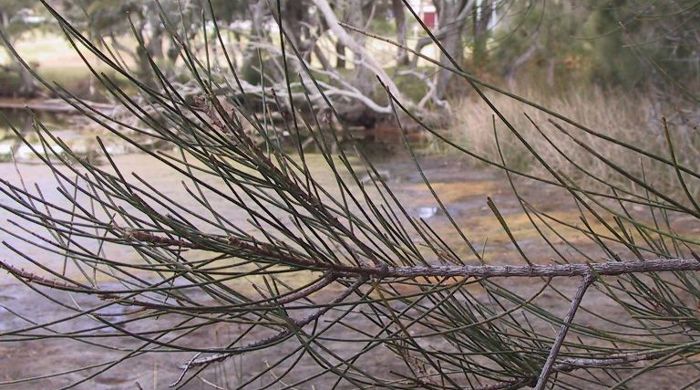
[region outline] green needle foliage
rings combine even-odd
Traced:
[[[86,347],[120,353],[120,358],[5,383],[15,384],[81,373],[67,388],[86,382],[124,362],[151,353],[179,353],[181,375],[171,385],[184,388],[205,373],[268,349],[275,356],[239,378],[235,387],[308,388],[319,382],[334,388],[386,388],[495,389],[556,386],[561,388],[626,387],[655,370],[681,370],[689,387],[699,379],[700,323],[697,312],[700,238],[672,228],[677,220],[697,228],[700,217],[699,199],[688,189],[697,187],[700,175],[674,154],[673,129],[665,128],[669,152],[663,156],[646,151],[643,144],[627,144],[471,76],[454,61],[447,68],[492,108],[494,125],[499,122],[529,150],[542,175],[511,170],[504,155],[494,161],[434,130],[385,88],[418,174],[453,228],[451,239],[409,211],[360,149],[334,148],[345,130],[337,122],[308,116],[310,90],[323,93],[312,73],[300,74],[286,66],[287,91],[265,91],[260,113],[244,91],[210,7],[202,36],[185,39],[178,24],[163,12],[160,17],[195,86],[184,93],[151,58],[149,81],[142,80],[109,49],[96,46],[49,5],[45,4],[77,52],[97,58],[84,63],[128,115],[108,116],[57,85],[46,85],[82,114],[183,178],[179,189],[158,188],[148,178],[122,171],[99,138],[104,166],[79,157],[37,119],[34,127],[43,150],[34,150],[54,176],[59,197],[50,199],[37,189],[0,178],[1,205],[13,218],[1,227],[4,245],[16,254],[12,259],[1,259],[1,266],[25,285],[64,309],[66,316],[49,319],[16,315],[25,323],[1,329],[0,343],[34,342],[50,339],[71,339],[77,351]],[[417,125],[463,157],[478,159],[501,171],[548,256],[534,256],[518,239],[494,200],[487,204],[516,249],[512,258],[494,260],[469,238],[438,194],[404,134],[407,124]],[[607,166],[620,177],[580,183],[553,166],[488,98],[487,91],[504,94],[551,116],[549,123],[530,123],[557,152],[560,140],[575,142],[586,154],[587,160]],[[642,163],[673,168],[680,191],[667,193],[584,142],[590,136],[638,156]],[[577,224],[539,207],[521,190],[529,181],[542,191],[562,191],[579,209]],[[283,130],[294,136],[308,135],[319,152],[325,171],[332,173],[332,185],[322,182],[300,142],[289,150],[277,135]],[[280,25],[279,39],[283,62],[305,61]],[[139,132],[161,140],[178,153],[155,152],[133,139]],[[283,117],[282,130],[272,127],[269,106],[277,106]],[[562,156],[585,176],[591,169],[562,152]],[[45,266],[45,258],[64,258],[63,270]],[[173,191],[187,194],[187,204],[174,198]],[[330,99],[325,102],[330,116],[338,115]],[[219,329],[229,329],[225,337],[209,337]],[[610,306],[618,308],[619,316],[605,315]],[[94,70],[113,68],[115,77]],[[117,308],[129,315],[114,317]],[[24,262],[36,272],[15,265]],[[493,140],[501,152],[497,131]]]

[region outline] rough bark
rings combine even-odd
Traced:
[[[518,277],[534,278],[539,277],[584,277],[612,276],[639,273],[683,271],[700,271],[700,261],[695,258],[677,258],[585,263],[508,265],[442,265],[390,266],[372,258],[374,265],[355,265],[325,262],[287,251],[280,251],[280,248],[273,245],[259,243],[253,244],[231,238],[221,240],[220,244],[229,246],[242,254],[252,255],[280,265],[327,272],[339,277],[372,277],[382,279],[400,278],[439,277],[507,278]],[[136,239],[140,241],[166,246],[191,249],[205,249],[206,246],[184,240],[159,236],[146,231],[131,230],[122,232],[122,239],[129,240]],[[0,268],[4,269],[16,276],[30,278],[29,274],[0,261]]]
[[[440,26],[441,37],[440,42],[446,52],[440,54],[440,64],[446,67],[453,67],[452,60],[461,63],[463,59],[463,43],[462,36],[467,18],[472,9],[474,4],[474,0],[464,1],[455,1],[441,0],[435,3],[439,11],[438,18]],[[435,92],[435,98],[439,100],[444,100],[447,92],[447,88],[453,75],[449,70],[443,69],[438,70]]]

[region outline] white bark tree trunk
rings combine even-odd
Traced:
[[[324,18],[330,30],[345,47],[352,51],[355,57],[355,66],[365,67],[376,75],[379,79],[398,100],[403,100],[403,96],[395,84],[384,70],[366,50],[340,25],[334,12],[326,0],[313,0],[319,11]],[[388,106],[386,112],[391,112]]]

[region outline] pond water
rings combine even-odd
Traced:
[[[518,240],[520,248],[539,261],[550,259],[551,254],[543,244],[512,196],[507,181],[492,172],[472,168],[465,160],[453,155],[421,156],[423,170],[430,179],[432,188],[439,196],[456,223],[474,244],[476,250],[487,254],[487,260],[495,264],[518,259],[516,249],[486,204],[486,196],[491,197]],[[378,144],[371,156],[382,179],[393,191],[401,205],[414,217],[424,219],[434,232],[448,243],[464,261],[474,261],[425,185],[412,160],[402,153],[390,153],[391,149]],[[0,192],[0,239],[7,245],[0,245],[0,260],[31,272],[41,272],[42,267],[80,277],[80,270],[63,253],[50,253],[32,244],[44,245],[41,238],[51,238],[46,232],[12,211],[17,205]],[[65,340],[31,344],[11,343],[0,346],[0,366],[7,380],[34,376],[67,368],[74,368],[119,357],[116,352],[89,349],[75,353],[74,345]],[[194,215],[206,216],[208,211],[189,195],[183,184],[185,177],[147,154],[122,154],[113,156],[114,162],[131,183],[137,182],[132,172],[142,178],[165,197],[190,209]],[[6,272],[0,272],[0,331],[19,329],[28,324],[14,312],[48,321],[66,316],[66,310],[33,293]],[[145,360],[129,361],[95,380],[99,388],[126,388],[138,381],[153,383],[154,389],[174,381],[181,372],[181,364],[188,359],[174,353],[163,353]],[[30,192],[59,205],[68,205],[50,168],[35,162],[0,162],[0,179],[17,186],[25,186]],[[562,196],[538,185],[521,188],[523,195],[536,194],[537,206],[544,206],[557,218],[576,221],[578,211],[562,202]],[[314,179],[334,196],[338,195],[335,177],[320,154],[306,154],[306,162]],[[252,227],[245,222],[249,215],[217,195],[207,199],[222,218],[253,232]],[[141,262],[138,254],[131,247],[106,244],[102,249],[108,258],[123,262]],[[240,362],[246,365],[245,372],[257,372],[261,361],[276,359],[279,351],[270,348]],[[94,297],[51,290],[51,297],[86,307],[95,304]],[[621,314],[606,301],[593,300],[592,305],[602,317],[617,318]],[[65,123],[59,116],[53,126],[60,135],[86,138],[91,135],[65,129]],[[385,371],[389,355],[371,353],[369,365]],[[550,295],[543,298],[557,312],[564,312],[569,306],[568,300],[556,300]],[[524,283],[512,288],[523,296],[530,296],[538,286]],[[82,316],[71,326],[78,330],[96,325],[88,316]],[[128,318],[128,309],[111,308],[110,317],[115,321]],[[50,378],[48,388],[57,388],[71,383],[71,378]],[[197,334],[198,341],[219,339],[219,327],[205,335]],[[204,179],[218,190],[229,191],[219,178],[212,177]],[[358,168],[364,185],[371,183],[357,158],[351,161]],[[75,238],[79,243],[96,251],[99,243]],[[27,121],[20,113],[11,119],[19,125]],[[90,208],[88,197],[78,194],[82,206]],[[36,261],[36,265],[24,260],[15,250]],[[300,365],[310,370],[316,367],[311,362]],[[359,193],[359,185],[350,184],[351,191]],[[144,362],[155,365],[153,370],[144,369]],[[351,348],[346,344],[338,344],[339,351]],[[410,238],[421,246],[419,237],[413,234]],[[67,166],[60,169],[73,178]],[[586,239],[571,235],[570,241]],[[296,279],[296,283],[303,284],[309,281]],[[108,165],[102,163],[101,169],[109,170]],[[164,209],[150,202],[158,211]],[[100,284],[110,279],[97,279]],[[212,228],[202,225],[203,230]],[[672,386],[649,386],[655,388]]]
[[[72,121],[70,116],[63,114],[46,111],[32,112],[26,109],[15,108],[5,109],[0,109],[0,161],[8,161],[12,160],[13,151],[21,157],[30,154],[22,146],[15,134],[15,130],[25,134],[32,132],[34,118],[40,120],[43,125],[50,129],[65,133],[69,132]]]
[[[144,187],[132,174],[138,175],[159,191],[162,197],[166,197],[202,215],[206,214],[206,209],[190,196],[184,186],[185,176],[146,154],[114,155],[113,160],[130,183]],[[18,237],[10,237],[9,233],[2,232],[3,239],[12,242],[12,246],[27,256],[36,259],[41,259],[41,264],[55,270],[65,269],[76,276],[78,271],[65,256],[49,253],[31,244],[37,242],[37,238],[32,234],[38,234],[43,237],[51,238],[43,229],[6,209],[15,206],[5,194],[0,196],[0,217],[1,221],[12,220],[12,230]],[[15,164],[6,162],[0,164],[0,176],[16,186],[25,185],[30,193],[37,195],[40,187],[41,196],[49,202],[68,208],[72,206],[59,189],[56,177],[48,167],[40,163],[23,163]],[[212,196],[209,200],[211,204],[226,219],[244,221],[248,216],[240,208],[234,207],[221,197]],[[131,247],[107,244],[102,248],[110,258],[130,262],[141,261],[138,255]],[[22,259],[7,246],[1,246],[0,251],[0,258],[9,260],[11,264],[30,270],[38,270],[38,267]],[[71,196],[76,196],[80,205],[89,209],[93,206],[89,197],[79,193],[73,194],[70,188]],[[97,250],[99,244],[93,240],[82,240],[75,238],[82,245]],[[226,191],[225,185],[213,178],[203,179],[220,190]],[[63,166],[59,170],[72,179],[76,175],[68,167]],[[105,213],[100,213],[98,206],[96,214],[105,220],[109,220]],[[153,208],[164,213],[168,211],[154,203]],[[99,168],[112,172],[107,164],[100,164]],[[7,280],[8,275],[3,273],[0,277],[0,281]],[[333,176],[319,177],[320,182]],[[67,214],[63,214],[64,219],[70,218]],[[192,189],[192,184],[190,180],[187,184]],[[316,165],[317,176],[321,176]],[[30,242],[22,242],[23,238]]]

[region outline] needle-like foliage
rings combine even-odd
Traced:
[[[387,97],[419,178],[449,225],[449,234],[412,214],[359,148],[335,148],[344,133],[340,122],[309,114],[309,95],[323,92],[281,24],[278,38],[284,64],[294,61],[305,75],[286,67],[287,93],[272,90],[253,103],[243,90],[215,18],[206,20],[200,37],[186,38],[179,33],[178,21],[161,16],[170,38],[178,47],[193,86],[186,94],[151,60],[152,82],[143,82],[110,49],[97,47],[50,6],[46,5],[69,41],[124,113],[109,116],[55,84],[46,86],[101,127],[134,146],[181,179],[179,188],[159,188],[149,178],[123,171],[99,139],[104,164],[97,164],[76,154],[38,120],[34,122],[38,143],[23,139],[54,175],[58,196],[49,198],[38,188],[0,178],[1,207],[13,215],[0,229],[13,257],[0,260],[0,266],[25,285],[62,308],[62,318],[27,317],[17,313],[18,321],[0,331],[0,343],[27,343],[50,339],[72,339],[76,349],[98,349],[121,354],[115,359],[4,383],[14,384],[70,375],[69,387],[92,380],[121,363],[153,353],[179,353],[181,366],[172,386],[179,388],[237,358],[259,359],[261,349],[276,351],[230,386],[245,387],[308,388],[317,382],[340,388],[470,388],[493,389],[558,386],[563,388],[624,387],[649,371],[681,368],[688,386],[700,379],[696,358],[700,350],[698,268],[700,202],[687,188],[696,188],[700,173],[678,162],[671,129],[665,128],[669,154],[659,156],[644,149],[644,144],[626,144],[471,76],[454,61],[446,68],[490,106],[497,120],[529,150],[542,175],[510,169],[506,155],[494,162],[429,127],[386,87]],[[460,157],[477,159],[501,171],[537,238],[524,246],[493,199],[486,203],[514,248],[511,258],[496,258],[471,241],[467,230],[443,201],[404,133],[407,125],[420,127]],[[556,151],[561,141],[576,143],[591,162],[608,166],[618,177],[580,183],[552,165],[488,98],[488,90],[508,96],[551,116],[549,123],[530,123]],[[669,194],[585,143],[590,135],[638,157],[641,165],[671,167],[681,190]],[[563,193],[579,210],[578,221],[562,218],[523,194],[524,187],[542,194]],[[310,156],[300,142],[284,146],[280,133],[309,136],[319,154]],[[140,144],[134,134],[146,134],[173,148],[173,153],[153,150]],[[279,109],[284,122],[274,128],[268,107]],[[590,170],[571,156],[561,155],[585,176]],[[48,258],[63,258],[63,269],[46,266]],[[329,99],[327,106],[330,116],[337,115]],[[531,255],[532,245],[547,249]]]

